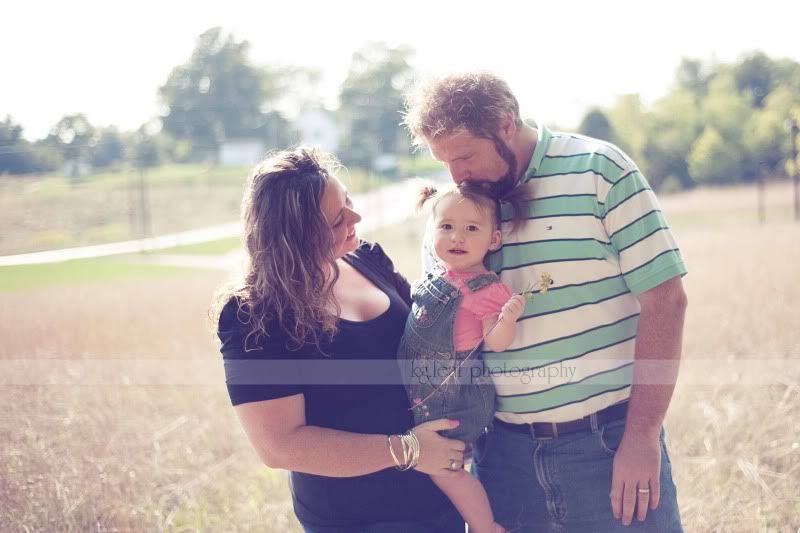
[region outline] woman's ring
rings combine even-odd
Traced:
[[[454,459],[451,459],[449,469],[454,471],[457,470],[458,470],[458,461]]]

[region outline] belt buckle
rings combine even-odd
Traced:
[[[549,423],[552,428],[552,436],[546,437],[541,436],[537,436],[534,427],[533,423],[529,425],[529,431],[533,439],[546,440],[553,440],[558,439],[558,427],[557,423]]]

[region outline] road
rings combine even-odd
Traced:
[[[149,238],[98,245],[3,256],[0,256],[0,266],[9,266],[51,263],[80,259],[163,250],[179,246],[207,242],[241,235],[241,225],[237,222]],[[364,219],[358,226],[362,232],[402,222],[413,216],[416,194],[420,182],[415,179],[405,179],[398,183],[386,186],[366,193],[353,195],[354,206]]]

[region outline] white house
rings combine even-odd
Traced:
[[[257,163],[264,157],[266,150],[265,143],[261,140],[253,138],[239,138],[237,139],[231,139],[223,143],[219,149],[219,164],[222,166],[251,166]]]
[[[294,128],[296,132],[297,141],[301,144],[312,145],[316,146],[325,151],[334,153],[339,149],[340,129],[332,112],[322,108],[309,108],[300,113],[294,123]]]

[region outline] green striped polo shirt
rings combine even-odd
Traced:
[[[511,423],[558,422],[577,419],[628,398],[633,375],[634,346],[640,307],[636,296],[687,270],[655,196],[641,172],[628,156],[611,144],[579,135],[551,132],[545,127],[539,127],[539,139],[527,170],[520,184],[527,202],[527,220],[517,232],[510,233],[508,206],[503,206],[503,247],[489,256],[486,264],[513,290],[519,292],[546,275],[554,280],[545,294],[537,290],[518,323],[514,341],[505,352],[485,352],[484,357],[496,385],[498,396],[497,417]]]

